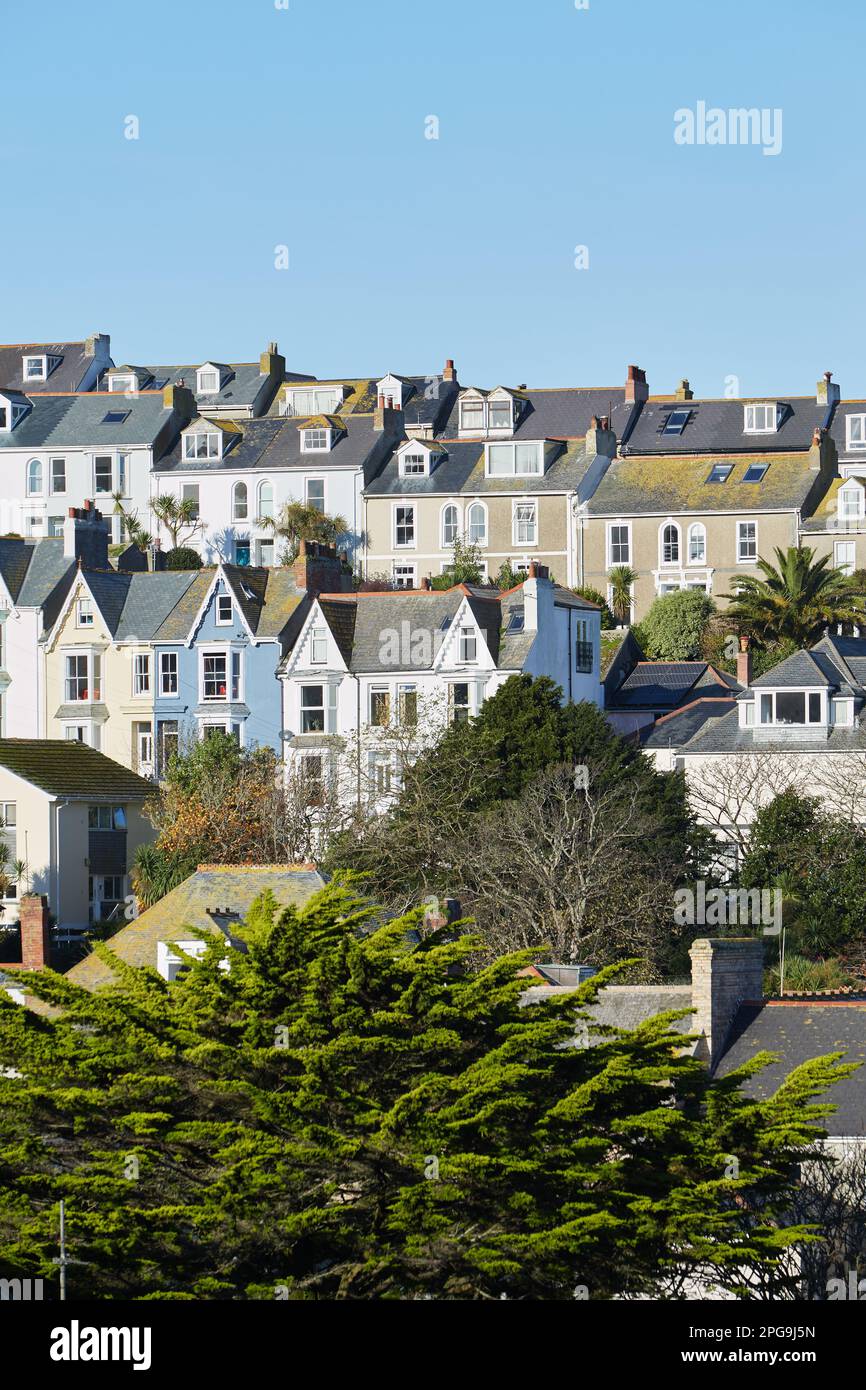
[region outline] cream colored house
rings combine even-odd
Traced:
[[[12,884],[3,903],[3,922],[17,921],[17,894],[27,891],[46,896],[50,912],[59,927],[87,928],[90,923],[122,910],[129,891],[129,873],[137,847],[153,841],[156,831],[143,814],[143,804],[153,793],[152,785],[86,745],[55,740],[0,739],[0,809],[3,819],[1,833],[8,849],[6,872],[18,860],[24,865],[20,878]]]
[[[154,774],[153,721],[155,678],[151,638],[183,597],[195,579],[196,571],[127,573],[81,569],[77,574],[59,614],[43,645],[45,706],[44,725],[48,738],[85,743],[148,778]]]

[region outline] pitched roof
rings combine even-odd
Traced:
[[[777,687],[786,686],[823,688],[829,685],[838,684],[841,674],[832,664],[820,661],[815,652],[802,650],[794,653],[751,682],[752,688]]]
[[[214,362],[213,366],[223,368],[228,374],[218,392],[197,393],[197,370],[206,363],[179,365],[152,365],[136,369],[147,373],[150,379],[145,388],[162,390],[165,386],[177,385],[182,380],[195,397],[201,409],[236,407],[245,410],[254,406],[267,380],[258,361],[252,362],[223,364]],[[108,393],[104,373],[100,394],[101,400]],[[272,392],[258,404],[265,409],[270,403]]]
[[[695,696],[679,709],[661,717],[639,733],[643,747],[650,750],[674,748],[680,749],[689,744],[696,734],[709,722],[718,723],[733,710],[731,699]]]
[[[265,568],[224,564],[222,568],[229,588],[252,634],[262,640],[279,638],[306,598],[305,591],[298,589],[292,567]],[[209,566],[186,574],[187,583],[170,610],[164,613],[150,635],[155,642],[186,641],[211,589],[217,570],[215,566]]]
[[[86,351],[87,341],[71,341],[67,342],[0,345],[0,389],[7,387],[25,391],[49,388],[54,391],[76,391],[94,360],[94,355]],[[60,358],[59,362],[44,382],[25,381],[23,375],[23,357],[28,356],[44,356]]]
[[[572,440],[585,438],[594,416],[607,416],[613,419],[615,409],[624,402],[625,392],[623,387],[599,388],[568,387],[564,388],[523,388],[514,393],[524,403],[519,422],[514,434],[514,439],[535,439],[544,438]],[[459,428],[459,405],[456,400],[442,432],[456,438]]]
[[[629,456],[612,462],[588,503],[588,512],[593,515],[664,515],[691,512],[707,513],[806,509],[826,484],[826,479],[811,463],[810,455],[793,453],[758,456],[753,451],[746,457],[642,457]],[[724,482],[708,482],[713,463],[731,464],[731,471]],[[753,483],[743,481],[751,463],[769,464],[762,479]]]
[[[794,1067],[817,1057],[844,1051],[843,1061],[862,1064],[851,1076],[830,1088],[824,1098],[837,1108],[823,1123],[830,1135],[838,1137],[866,1136],[866,1049],[866,998],[855,1002],[782,999],[741,1005],[726,1044],[725,1052],[716,1069],[716,1075],[725,1076],[764,1050],[778,1055],[778,1059],[747,1081],[743,1088],[746,1095],[758,1098],[770,1097]]]
[[[0,740],[0,766],[46,792],[73,800],[100,801],[142,801],[154,794],[154,785],[84,743],[60,740],[7,738]]]
[[[162,392],[143,393],[127,397],[103,393],[57,394],[40,394],[29,391],[27,395],[32,407],[13,430],[0,434],[0,449],[26,449],[86,447],[151,446],[172,413],[164,404]],[[113,423],[105,423],[108,413],[124,417]]]
[[[365,496],[397,495],[404,496],[420,495],[491,494],[499,493],[536,495],[542,493],[572,492],[576,490],[596,456],[585,454],[581,440],[555,446],[555,455],[543,475],[531,476],[491,477],[485,476],[485,441],[442,439],[445,453],[428,476],[401,477],[396,451],[392,452],[382,467],[365,488]]]
[[[827,425],[830,411],[813,397],[782,397],[765,396],[748,398],[698,399],[683,401],[672,398],[652,397],[645,403],[628,441],[629,453],[664,455],[730,453],[773,454],[789,450],[809,450],[815,429]],[[744,407],[749,404],[772,403],[783,406],[783,414],[777,431],[763,435],[744,433]],[[688,412],[687,421],[680,434],[665,434],[664,429],[672,411]]]
[[[215,932],[228,929],[233,921],[244,919],[254,901],[265,891],[271,891],[280,906],[302,905],[324,886],[324,878],[310,865],[228,866],[204,865],[180,885],[111,938],[109,948],[120,960],[132,965],[156,968],[158,943],[190,939],[189,927]],[[115,978],[110,968],[92,953],[75,965],[67,974],[72,982],[91,990],[110,984]]]

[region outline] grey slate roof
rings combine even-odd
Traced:
[[[691,740],[710,722],[717,724],[732,711],[731,699],[706,698],[696,695],[680,709],[664,716],[641,732],[640,736],[643,747],[650,750],[674,748],[680,749],[690,744]]]
[[[255,637],[262,640],[281,638],[299,616],[307,594],[297,587],[292,567],[259,568],[223,565],[223,574],[248,626]],[[156,612],[154,604],[152,615],[155,624],[148,633],[155,642],[185,641],[189,638],[193,625],[212,586],[216,573],[216,566],[209,566],[200,570],[187,572],[183,576],[164,574],[156,577],[184,579],[185,583],[169,609],[167,599],[160,612]],[[132,578],[146,580],[155,576],[143,574]],[[142,586],[142,595],[148,598],[148,591]]]
[[[0,434],[0,449],[28,449],[85,447],[150,446],[172,413],[164,406],[162,392],[143,392],[133,397],[93,393],[59,395],[26,393],[32,407],[13,430]],[[121,423],[105,424],[103,420],[108,411],[122,412],[127,416]]]
[[[652,397],[645,403],[628,442],[629,453],[654,453],[663,455],[701,453],[772,453],[791,450],[809,450],[815,428],[828,424],[828,407],[817,403],[814,397],[764,397],[683,401]],[[744,406],[751,403],[774,402],[786,408],[777,432],[765,435],[744,433]],[[664,426],[673,410],[688,410],[689,418],[681,434],[664,435]]]
[[[367,497],[393,495],[410,497],[414,495],[504,494],[531,495],[576,491],[596,456],[585,454],[580,441],[561,446],[544,475],[529,477],[485,477],[484,441],[459,441],[443,440],[446,453],[436,465],[429,477],[400,477],[397,456],[392,452],[384,465],[364,490]]]
[[[174,571],[133,573],[83,569],[83,574],[109,631],[115,641],[150,640],[183,598],[198,575],[199,571]]]
[[[814,755],[818,747],[823,754],[855,752],[863,753],[866,748],[866,728],[835,726],[817,743],[815,738],[796,738],[786,735],[783,741],[768,742],[755,738],[753,728],[740,728],[738,710],[729,703],[725,706],[729,712],[720,717],[707,719],[690,739],[680,741],[671,735],[671,745],[690,755],[713,753],[749,753],[771,750],[777,753],[808,753]],[[656,726],[651,737],[646,740],[646,747],[667,748],[669,739],[669,724],[666,722]]]
[[[94,360],[93,355],[86,353],[86,341],[0,345],[0,388],[7,387],[27,392],[31,390],[76,391]],[[58,356],[61,360],[45,381],[25,382],[23,374],[23,357],[28,356],[44,356]]]
[[[225,364],[214,362],[215,366],[225,368],[230,374],[219,392],[196,393],[197,369],[205,364],[201,362],[191,365],[151,365],[135,369],[148,373],[151,379],[147,384],[147,389],[161,389],[167,385],[176,385],[181,379],[195,397],[200,406],[248,408],[255,405],[267,378],[261,371],[259,361],[243,363]],[[278,381],[259,404],[260,409],[266,408],[270,403],[270,397],[280,388]],[[104,376],[100,386],[100,395],[108,394]],[[117,399],[126,399],[125,395],[118,395]],[[121,367],[113,371],[123,371]]]
[[[22,608],[43,608],[43,627],[50,628],[57,616],[73,579],[76,568],[75,562],[64,556],[63,540],[59,537],[34,540],[20,540],[0,539],[0,571],[15,605]]]
[[[866,415],[866,400],[845,400],[837,404],[830,428],[830,433],[840,457],[844,457],[848,460],[864,457],[864,469],[866,469],[866,450],[849,451],[847,447],[847,416],[852,415]]]
[[[584,438],[594,416],[610,416],[613,423],[615,408],[624,402],[625,392],[623,387],[605,388],[577,388],[521,389],[519,397],[526,402],[513,438],[520,439],[538,439],[543,438],[571,440]],[[456,400],[442,432],[452,438],[457,438],[459,424],[459,407]]]
[[[776,687],[780,686],[824,688],[829,684],[838,684],[842,674],[830,662],[818,659],[818,654],[810,651],[797,651],[761,676],[751,682],[752,688]]]
[[[238,421],[240,436],[221,460],[183,460],[180,440],[160,459],[154,471],[158,473],[182,472],[211,473],[229,470],[233,472],[253,468],[262,471],[279,471],[293,468],[326,473],[333,468],[363,469],[366,477],[371,477],[394,442],[394,437],[374,429],[373,416],[341,416],[344,427],[328,453],[302,453],[301,448],[300,429],[305,417],[284,417],[270,416],[259,419]]]
[[[698,513],[797,510],[809,511],[827,488],[827,475],[812,467],[812,455],[807,452],[772,453],[762,457],[752,448],[745,457],[689,455],[679,457],[668,451],[657,457],[633,454],[613,460],[588,503],[588,514],[607,516],[634,515],[675,515],[690,512]],[[747,484],[745,476],[752,461],[769,463],[762,480]],[[732,470],[723,482],[708,481],[715,462],[732,464]]]
[[[746,1082],[743,1089],[747,1095],[762,1099],[772,1095],[793,1068],[817,1057],[844,1051],[843,1061],[862,1064],[852,1076],[832,1086],[822,1099],[838,1107],[823,1123],[829,1134],[836,1137],[866,1136],[866,1000],[855,1002],[786,1000],[742,1005],[739,1011],[715,1074],[725,1076],[763,1050],[780,1054],[780,1058]]]

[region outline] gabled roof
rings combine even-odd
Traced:
[[[150,640],[186,594],[194,581],[197,571],[124,572],[83,569],[81,573],[110,635],[115,641]]]
[[[10,738],[0,740],[0,766],[47,793],[78,801],[142,801],[154,794],[154,785],[84,743],[62,740]]]
[[[365,477],[371,477],[394,442],[394,436],[375,430],[372,416],[341,416],[342,426],[335,436],[332,449],[312,454],[301,450],[301,429],[307,427],[309,417],[269,417],[235,421],[240,436],[224,459],[191,460],[183,458],[180,441],[157,462],[154,471],[158,474],[177,472],[188,473],[216,473],[224,471],[235,473],[249,469],[264,473],[286,470],[327,471],[334,468],[358,469],[364,472]]]
[[[785,686],[822,688],[839,683],[842,674],[830,663],[823,661],[812,651],[798,651],[793,654],[750,683],[753,688],[769,687],[773,688]]]
[[[192,939],[191,927],[217,933],[233,921],[243,921],[254,901],[269,890],[281,907],[300,906],[324,886],[324,880],[312,865],[225,866],[203,865],[185,881],[110,939],[110,950],[122,961],[130,965],[156,968],[158,943]],[[109,984],[115,979],[110,968],[92,953],[67,972],[70,981],[92,991]]]
[[[577,490],[596,456],[585,454],[581,441],[554,444],[555,455],[543,475],[502,477],[485,476],[485,441],[442,439],[446,452],[429,475],[401,477],[396,449],[365,488],[365,496],[458,495],[462,493],[481,494],[525,494],[531,496],[546,493],[569,493]]]
[[[254,637],[263,640],[278,640],[306,598],[306,593],[298,588],[291,567],[263,568],[222,564],[222,573],[249,630]],[[200,570],[185,573],[187,583],[172,609],[166,613],[151,635],[154,642],[188,642],[218,574],[218,567],[209,566]]]
[[[624,403],[625,392],[623,387],[599,388],[568,387],[564,388],[522,388],[518,390],[508,389],[522,401],[519,421],[513,437],[517,439],[538,439],[543,438],[573,440],[584,438],[595,416],[609,416],[613,422],[615,408]],[[459,407],[456,401],[443,428],[443,434],[457,438],[459,426]]]
[[[152,365],[136,369],[147,373],[151,376],[153,386],[161,390],[166,386],[176,385],[182,380],[201,406],[207,409],[233,407],[246,410],[258,404],[265,407],[270,404],[270,392],[265,400],[258,400],[266,382],[259,360],[254,362],[234,363],[198,363],[190,365]],[[227,375],[219,391],[197,393],[197,371],[205,365],[211,365],[222,369]],[[103,376],[100,386],[100,397],[108,389]]]
[[[643,747],[651,751],[671,748],[680,749],[690,744],[691,740],[708,724],[719,724],[730,715],[733,707],[730,699],[706,697],[694,694],[682,707],[659,718],[639,733]],[[734,708],[734,721],[738,717]]]
[[[117,393],[40,394],[30,390],[27,395],[33,406],[13,430],[0,434],[0,449],[29,449],[115,446],[128,445],[151,446],[172,413],[164,405],[162,392],[142,392],[133,396],[122,396]],[[115,413],[124,418],[114,423],[105,423],[105,415]]]

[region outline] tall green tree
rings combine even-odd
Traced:
[[[295,500],[285,502],[276,516],[264,516],[257,519],[262,527],[271,531],[275,538],[284,541],[283,563],[292,563],[298,555],[301,540],[312,541],[331,545],[336,544],[347,531],[346,519],[339,515],[331,516],[314,506]]]
[[[818,640],[826,628],[838,624],[866,625],[866,592],[861,581],[833,567],[829,555],[815,559],[815,552],[806,545],[775,550],[776,566],[761,558],[757,562],[762,577],[743,575],[734,580],[734,593],[727,613],[739,624],[741,632],[753,635],[761,644],[790,638],[801,648]]]
[[[673,1292],[691,1275],[711,1274],[715,1282],[742,1292],[751,1272],[776,1293],[792,1292],[795,1278],[778,1269],[778,1255],[807,1236],[783,1217],[798,1165],[811,1151],[826,1104],[812,1101],[849,1069],[830,1057],[801,1066],[769,1101],[746,1099],[740,1087],[762,1059],[717,1082],[686,1051],[668,1013],[632,1032],[599,1028],[585,1009],[607,976],[564,998],[522,1008],[524,952],[478,969],[473,938],[424,929],[420,911],[371,931],[374,908],[345,886],[332,885],[299,909],[278,910],[272,898],[261,899],[232,940],[213,939],[203,959],[172,985],[150,970],[117,965],[117,986],[94,996],[47,972],[33,977],[32,988],[60,1014],[35,1015],[0,993],[0,1273],[53,1279],[59,1199],[66,1200],[74,1297],[574,1299]],[[582,1026],[593,1046],[571,1046]]]

